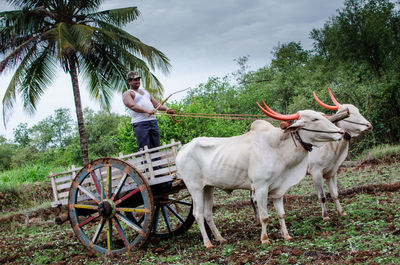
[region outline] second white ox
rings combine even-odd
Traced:
[[[209,248],[213,246],[206,232],[204,221],[208,224],[216,240],[221,243],[226,242],[214,224],[212,211],[213,205],[213,191],[215,187],[228,191],[239,189],[252,190],[255,194],[258,210],[259,219],[262,226],[261,239],[262,244],[270,244],[267,233],[267,222],[268,218],[267,207],[268,197],[272,199],[278,216],[282,235],[287,240],[291,239],[286,227],[283,203],[283,196],[289,188],[298,183],[306,175],[308,160],[308,152],[312,146],[320,146],[326,142],[339,140],[344,136],[344,131],[334,125],[320,113],[310,110],[304,110],[292,115],[283,115],[273,112],[263,103],[270,112],[258,105],[263,112],[269,116],[281,120],[289,120],[294,122],[286,129],[282,130],[273,126],[268,121],[258,120],[252,123],[250,131],[242,135],[226,138],[199,137],[194,139],[180,150],[176,159],[177,170],[192,197],[193,203],[193,213],[202,235],[205,247]]]
[[[324,220],[330,220],[326,209],[326,197],[323,188],[324,178],[328,185],[330,195],[334,202],[336,210],[340,215],[345,216],[346,214],[342,208],[338,198],[338,191],[336,175],[340,166],[348,155],[349,145],[350,138],[359,136],[361,134],[372,129],[370,122],[365,119],[354,105],[350,104],[339,104],[328,87],[328,91],[335,106],[328,105],[319,100],[314,91],[314,96],[317,102],[323,107],[332,110],[336,110],[339,112],[347,108],[349,111],[349,117],[336,123],[337,126],[345,130],[347,134],[342,140],[326,144],[321,147],[313,149],[310,153],[309,163],[309,167],[308,171],[312,177],[317,194],[322,206],[322,216]]]

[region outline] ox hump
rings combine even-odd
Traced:
[[[250,130],[253,131],[268,131],[275,127],[270,123],[264,120],[255,120],[251,125]]]

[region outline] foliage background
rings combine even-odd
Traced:
[[[326,88],[330,87],[338,102],[354,104],[374,127],[373,131],[358,139],[352,140],[350,158],[354,158],[369,147],[384,144],[399,144],[400,134],[400,26],[399,3],[382,0],[346,0],[343,8],[339,10],[336,15],[328,19],[322,28],[311,30],[310,37],[314,43],[314,48],[306,51],[299,42],[280,43],[272,50],[273,60],[263,67],[254,71],[249,70],[246,56],[236,59],[237,70],[222,77],[213,76],[192,90],[181,101],[166,103],[171,107],[176,108],[188,113],[216,113],[261,114],[255,102],[264,99],[269,106],[277,112],[288,114],[303,109],[312,109],[332,114],[318,105],[313,98],[312,92],[316,91],[318,97],[326,103],[331,104]],[[14,139],[10,140],[0,136],[0,170],[4,171],[35,164],[68,167],[73,164],[79,166],[81,159],[78,131],[74,124],[69,109],[57,109],[55,113],[29,128],[23,122],[14,131]],[[84,115],[88,141],[90,159],[105,156],[117,156],[120,151],[125,154],[137,151],[137,146],[130,123],[129,114],[121,115],[104,111],[95,112],[86,108]],[[172,139],[186,143],[197,136],[227,137],[244,133],[249,129],[251,121],[240,121],[188,118],[176,123],[168,116],[158,116],[162,142],[168,143]]]

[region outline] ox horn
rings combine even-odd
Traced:
[[[263,100],[261,101],[268,110],[266,110],[257,102],[256,102],[259,108],[268,116],[275,119],[280,120],[295,120],[299,118],[299,113],[294,114],[290,115],[283,115],[275,112],[269,108]]]
[[[327,109],[334,110],[338,110],[340,105],[334,97],[330,89],[328,87],[328,91],[330,95],[332,102],[336,105],[334,106],[328,105],[324,103],[320,100],[319,99],[316,94],[314,90],[313,93],[313,94],[316,101],[323,107]]]

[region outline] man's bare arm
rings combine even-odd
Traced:
[[[125,105],[127,107],[135,112],[152,114],[156,113],[155,109],[150,110],[142,108],[134,103],[135,94],[129,91],[126,91],[123,95],[123,102]]]
[[[173,114],[174,112],[173,110],[168,108],[168,107],[165,106],[160,104],[155,98],[151,96],[151,101],[155,109],[162,110],[162,111],[166,111],[168,113]]]

